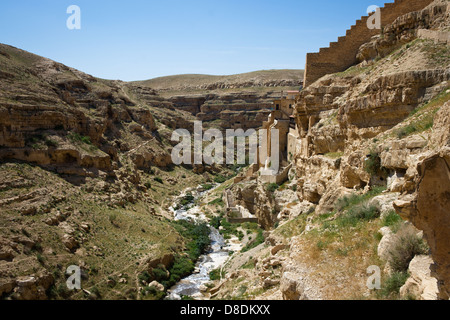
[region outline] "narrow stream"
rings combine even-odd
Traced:
[[[195,271],[193,274],[183,279],[171,288],[168,292],[169,294],[167,298],[169,300],[180,300],[182,296],[189,296],[196,299],[205,299],[209,298],[203,295],[201,289],[206,283],[210,282],[209,273],[213,270],[222,267],[229,258],[229,252],[236,249],[226,243],[224,239],[217,229],[210,226],[211,231],[210,234],[211,243],[209,251],[200,257],[197,263]],[[207,218],[202,213],[199,206],[195,206],[185,209],[175,210],[176,204],[175,204],[169,209],[173,212],[175,220],[192,220],[202,222],[207,222]],[[214,189],[204,192],[199,192],[195,190],[191,191],[195,200],[214,190]]]

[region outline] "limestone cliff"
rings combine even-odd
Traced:
[[[450,21],[448,1],[433,1],[413,2],[422,9],[393,17],[384,27],[382,33],[366,39],[354,52],[353,63],[348,69],[338,73],[330,72],[302,90],[296,100],[295,115],[299,139],[292,172],[282,186],[265,185],[257,175],[243,175],[232,188],[237,200],[272,231],[265,241],[269,248],[284,246],[282,250],[272,254],[261,248],[261,256],[253,257],[253,261],[266,261],[267,255],[282,261],[281,273],[276,272],[278,284],[260,289],[264,292],[259,297],[280,297],[279,292],[286,299],[305,299],[394,298],[385,286],[379,291],[369,291],[366,285],[368,267],[375,265],[382,269],[384,284],[400,274],[407,279],[408,265],[411,277],[402,289],[396,291],[397,297],[424,299],[449,298],[449,216],[449,143],[450,55],[448,41]],[[255,277],[253,290],[259,290],[264,278]],[[433,258],[431,272],[418,272],[430,268],[428,253]],[[242,276],[228,281],[235,284],[242,280]],[[422,235],[429,247],[422,245]],[[396,210],[405,221],[399,221]],[[290,194],[295,190],[296,195],[293,199]]]
[[[224,129],[235,128],[259,128],[261,124],[268,116],[273,105],[273,101],[280,98],[283,91],[298,90],[302,86],[303,70],[269,70],[228,76],[188,75],[170,76],[132,83],[141,87],[151,87],[173,104],[179,110],[185,110],[205,122],[212,122],[212,126]]]

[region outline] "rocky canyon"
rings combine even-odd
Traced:
[[[12,46],[0,43],[0,298],[8,300],[161,300],[172,296],[173,286],[192,274],[204,272],[204,255],[219,252],[229,256],[196,288],[194,296],[184,295],[183,299],[218,300],[450,300],[450,2],[445,0],[408,1],[398,0],[383,7],[389,11],[379,31],[361,29],[368,17],[363,17],[342,38],[315,54],[308,54],[306,70],[267,70],[229,76],[181,75],[132,82],[102,79]],[[280,169],[268,177],[261,174],[270,162],[260,158],[254,164],[173,164],[173,132],[179,128],[193,132],[195,121],[203,121],[203,130],[256,129],[280,130]],[[79,267],[83,287],[75,290],[67,288],[68,266]],[[379,270],[380,288],[370,287],[370,270]],[[220,234],[220,248],[211,250],[210,231],[216,241]]]

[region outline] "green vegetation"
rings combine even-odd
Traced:
[[[52,139],[48,139],[48,137],[45,141],[45,143],[48,147],[52,147],[54,148],[58,147],[58,142]]]
[[[141,282],[148,283],[154,280],[158,281],[167,289],[169,288],[185,277],[192,273],[195,267],[195,262],[210,244],[210,237],[209,239],[210,230],[206,223],[194,223],[190,221],[178,221],[172,222],[172,225],[178,233],[188,240],[186,247],[186,254],[179,254],[175,256],[174,263],[168,269],[163,265],[159,265],[151,270],[151,272],[145,271],[139,274],[138,278]],[[166,294],[151,287],[146,287],[143,294],[147,298],[158,300],[163,299]]]
[[[450,99],[450,92],[449,90],[450,86],[447,86],[443,91],[434,98],[423,105],[417,108],[411,112],[410,116],[411,120],[409,124],[396,130],[395,134],[397,138],[401,139],[408,136],[412,134],[420,133],[428,130],[432,128],[434,124],[434,118],[435,114],[439,111],[439,107],[443,105],[447,101]]]
[[[252,257],[240,268],[245,269],[250,269],[250,270],[255,268],[256,266],[256,262]]]
[[[166,292],[162,291],[157,290],[154,286],[147,286],[143,288],[143,292],[141,293],[147,298],[145,299],[149,299],[149,297],[150,296],[152,300],[160,300],[164,298],[166,294],[164,293]]]
[[[163,182],[162,178],[158,177],[155,177],[154,180],[155,181],[161,184],[163,184]]]
[[[169,288],[181,280],[182,278],[187,276],[192,273],[195,267],[194,261],[199,257],[193,260],[188,257],[179,255],[175,257],[175,261],[172,267],[168,270],[170,274],[169,279],[161,281],[161,283],[166,289]]]
[[[375,206],[370,206],[366,204],[361,205],[353,206],[343,215],[339,216],[335,221],[338,226],[345,227],[351,226],[354,227],[360,222],[373,220],[379,217],[380,215],[379,209]]]
[[[344,154],[343,152],[331,152],[326,154],[323,156],[333,159],[337,159],[341,158]]]
[[[239,229],[240,225],[238,224],[232,224],[227,221],[225,217],[221,219],[219,227],[221,226],[224,229],[220,230],[220,234],[225,238],[223,239],[229,239],[234,235],[241,239],[241,241],[244,235],[243,232]]]
[[[178,210],[185,207],[190,204],[193,203],[194,199],[195,199],[191,192],[188,192],[185,196],[181,198],[175,209]]]
[[[375,176],[387,176],[387,172],[386,168],[382,167],[381,164],[381,160],[379,152],[378,152],[374,150],[370,150],[370,152],[365,162],[364,167],[365,171],[371,175],[372,177]]]
[[[270,183],[272,184],[267,184],[266,186],[266,190],[273,193],[274,192],[280,188],[280,186],[279,185],[275,183]]]
[[[227,181],[228,179],[222,175],[217,175],[219,176],[214,177],[214,181],[219,184],[221,184]]]
[[[224,206],[225,204],[222,198],[220,197],[218,198],[217,198],[209,203],[209,205],[213,205]]]
[[[306,221],[307,217],[310,214],[305,214],[297,217],[287,222],[281,226],[278,227],[274,232],[283,236],[283,237],[288,239],[301,234],[305,229],[306,225]]]
[[[257,233],[257,234],[256,238],[248,243],[241,251],[242,252],[246,252],[258,246],[263,243],[264,243],[265,240],[263,234],[263,230],[261,229],[259,229]]]
[[[450,61],[450,51],[448,47],[449,46],[444,43],[445,44],[436,43],[432,40],[422,40],[423,45],[422,46],[421,51],[427,53],[428,55],[430,60],[434,62],[436,65],[441,66],[447,65]]]
[[[429,248],[422,238],[418,237],[414,232],[408,232],[403,235],[399,235],[399,239],[393,248],[389,252],[389,262],[391,266],[395,271],[400,272],[405,272],[409,269],[409,264],[416,255],[423,255],[428,254]]]
[[[382,223],[383,226],[391,227],[391,229],[395,229],[398,230],[397,227],[403,220],[402,219],[394,210],[392,210],[383,218]],[[395,234],[397,232],[393,230]]]
[[[397,130],[396,129],[396,134],[399,139],[401,139],[415,133],[419,133],[428,130],[432,128],[434,124],[434,111],[433,113],[429,113],[425,115],[424,115],[417,120],[412,122],[408,125]]]
[[[393,274],[383,281],[382,287],[378,294],[377,294],[379,298],[385,298],[390,299],[398,297],[400,289],[406,282],[410,275],[406,272],[394,272]]]
[[[202,188],[206,191],[208,191],[214,188],[215,187],[211,184],[202,184]]]
[[[39,149],[45,145],[46,146],[50,148],[54,148],[58,147],[59,143],[56,140],[49,138],[47,134],[43,134],[37,133],[32,136],[33,137],[29,137],[25,140],[27,145],[31,145],[33,149]]]
[[[222,212],[220,212],[219,215],[215,216],[211,219],[210,224],[213,228],[218,229],[221,225],[221,221],[222,221],[224,217],[224,213]]]
[[[203,253],[210,243],[210,237],[209,239],[210,229],[206,223],[193,223],[189,221],[181,220],[173,223],[173,225],[178,232],[184,237],[191,240],[186,244],[188,256],[192,261],[196,261],[201,254]]]
[[[225,277],[225,271],[220,269],[213,269],[209,274],[210,280],[215,281],[215,280],[219,280]]]
[[[69,140],[73,143],[82,143],[90,145],[92,144],[90,137],[86,136],[83,136],[79,134],[74,132],[70,132],[67,136]]]
[[[350,208],[352,206],[358,205],[376,196],[381,194],[382,192],[386,190],[386,188],[384,187],[379,186],[375,186],[368,192],[364,194],[359,195],[357,194],[352,194],[348,196],[345,196],[337,200],[335,207],[337,210],[341,212],[345,210]]]

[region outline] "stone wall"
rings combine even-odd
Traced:
[[[371,37],[380,33],[380,30],[374,29],[368,29],[367,24],[368,16],[363,16],[347,31],[345,36],[339,37],[337,42],[332,42],[328,48],[321,48],[318,53],[308,53],[306,59],[306,63],[304,81],[304,86],[306,87],[327,74],[335,73],[344,71],[351,66],[358,62],[356,56],[361,45],[369,41]],[[387,3],[381,10],[382,27],[392,23],[400,16],[411,12],[421,10],[431,3],[434,0],[397,0],[393,3]]]

